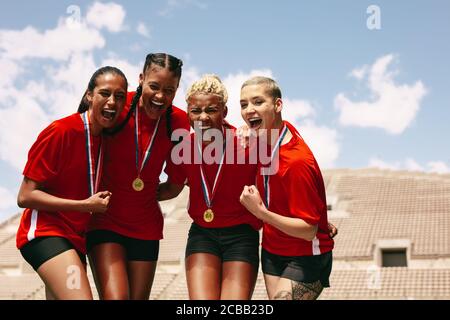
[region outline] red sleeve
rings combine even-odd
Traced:
[[[177,130],[177,136],[184,138],[180,143],[176,144],[172,147],[171,151],[166,161],[166,166],[164,170],[168,177],[168,182],[175,184],[185,184],[187,177],[185,173],[183,164],[175,164],[172,160],[172,156],[177,157],[182,157],[183,153],[183,147],[186,147],[185,139],[188,139],[190,126],[186,112],[185,112],[177,107],[173,106],[172,121],[172,129],[173,131]]]
[[[59,172],[60,166],[63,160],[64,152],[62,152],[63,144],[64,131],[59,127],[58,123],[54,122],[41,132],[36,141],[32,146],[28,154],[28,160],[24,169],[23,175],[31,179],[41,183],[49,180],[55,177]]]
[[[174,184],[183,185],[186,183],[187,179],[186,173],[185,173],[183,164],[179,164],[177,165],[173,163],[170,156],[169,156],[166,162],[166,166],[164,170],[168,177],[167,181],[170,183]]]
[[[318,224],[323,210],[326,205],[322,193],[321,185],[319,180],[320,174],[317,173],[318,168],[312,163],[308,163],[308,160],[303,159],[298,161],[288,169],[286,173],[287,177],[286,193],[289,195],[288,202],[289,209],[292,216],[299,218],[312,225]]]

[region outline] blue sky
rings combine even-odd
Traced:
[[[131,1],[16,1],[5,2],[0,13],[0,172],[0,221],[17,211],[15,200],[28,150],[39,132],[52,121],[74,112],[93,70],[105,64],[120,66],[134,88],[146,54],[150,52],[168,52],[184,60],[184,74],[175,104],[185,109],[183,97],[188,85],[205,73],[216,73],[223,79],[230,92],[229,121],[240,125],[238,101],[240,84],[251,75],[261,74],[274,77],[280,84],[285,100],[285,118],[295,123],[315,154],[322,168],[355,168],[374,167],[444,173],[450,173],[450,149],[446,140],[450,135],[450,94],[448,77],[450,73],[450,5],[449,1],[278,1],[239,1],[173,0]],[[366,10],[372,5],[378,6],[380,16]],[[379,22],[380,29],[368,29],[368,22]]]

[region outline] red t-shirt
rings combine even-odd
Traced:
[[[288,235],[271,225],[264,222],[262,247],[271,253],[283,256],[307,256],[323,254],[333,249],[334,241],[328,236],[328,225],[325,189],[321,172],[312,152],[294,127],[288,122],[284,121],[293,136],[290,141],[280,147],[278,171],[269,178],[270,201],[268,210],[287,217],[299,218],[312,225],[318,225],[317,235],[313,241],[308,241]],[[260,168],[257,169],[257,186],[262,197],[264,197],[264,186]]]
[[[88,230],[110,230],[129,237],[146,240],[157,240],[162,239],[163,223],[163,216],[156,195],[159,178],[164,163],[170,155],[173,144],[167,135],[166,122],[166,113],[162,114],[158,129],[151,152],[150,157],[140,174],[140,178],[144,181],[144,190],[137,192],[132,187],[132,183],[139,173],[136,167],[135,124],[134,112],[125,127],[115,135],[105,139],[106,145],[104,165],[102,179],[102,189],[112,192],[109,209],[104,213],[93,215]],[[157,121],[149,118],[145,113],[144,109],[140,107],[139,112],[140,139],[139,144],[140,157],[141,157],[153,134]],[[171,117],[172,131],[182,127],[189,132],[189,123],[186,113],[177,107],[172,106],[173,110]],[[134,92],[128,94],[127,104],[118,123],[123,119],[129,109]]]
[[[27,163],[24,170],[23,175],[39,183],[44,187],[46,192],[57,197],[76,200],[81,200],[89,197],[89,181],[84,126],[80,114],[76,113],[65,118],[55,121],[42,131],[29,151]],[[85,233],[91,214],[76,212],[50,212],[42,210],[25,209],[21,219],[16,239],[18,249],[22,248],[25,244],[35,238],[46,236],[59,236],[68,239],[79,252],[86,253],[85,244]],[[93,137],[93,150],[98,150],[101,137]],[[95,156],[99,153],[94,151]]]
[[[194,162],[194,153],[198,147],[195,144],[194,133],[191,134],[190,139],[185,139],[178,147],[180,156],[184,157],[184,151],[190,150],[190,161],[176,165],[169,161],[165,171],[168,175],[168,181],[177,184],[183,184],[187,181],[190,188],[190,194],[188,210],[189,214],[196,224],[206,228],[216,228],[233,226],[241,224],[250,224],[254,229],[259,230],[262,226],[262,222],[249,212],[241,204],[239,199],[245,185],[254,185],[255,179],[257,164],[249,164],[249,149],[240,147],[235,134],[235,128],[230,126],[227,128],[233,130],[232,143],[227,143],[224,161],[221,171],[221,175],[217,183],[217,189],[212,200],[212,209],[214,213],[214,219],[210,222],[206,222],[203,218],[204,213],[207,208],[203,193],[201,181],[200,164]],[[216,161],[211,164],[203,163],[202,167],[210,188],[212,189],[219,166],[220,161]],[[238,157],[244,160],[237,164]],[[214,156],[215,152],[206,151],[210,154]],[[202,145],[204,151],[209,146]]]

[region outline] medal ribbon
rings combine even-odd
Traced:
[[[219,167],[216,174],[213,186],[212,191],[207,181],[206,176],[203,169],[203,159],[200,164],[201,184],[203,192],[205,202],[208,208],[212,208],[212,201],[217,190],[218,182],[222,176],[221,171],[222,173],[222,166],[224,161],[226,146],[226,138],[224,128],[222,128],[223,134],[225,141],[223,145],[223,151],[220,162]],[[200,138],[197,147],[198,145],[199,154],[202,155],[202,147],[200,143]]]
[[[91,134],[89,125],[90,125],[88,113],[87,111],[80,115],[84,124],[85,138],[85,142],[87,158],[88,168],[88,183],[89,195],[91,196],[97,192],[99,187],[100,179],[102,170],[103,160],[103,154],[102,141],[100,142],[100,146],[98,151],[96,167],[95,164],[95,160],[93,156],[93,139]]]
[[[141,133],[139,127],[139,106],[136,107],[135,116],[135,135],[136,157],[136,168],[138,173],[138,177],[139,177],[141,172],[148,160],[150,156],[152,147],[154,143],[158,130],[161,117],[161,115],[158,119],[154,129],[153,132],[152,136],[145,150],[140,167],[139,164],[140,157],[139,142],[140,135]]]
[[[272,151],[270,164],[272,163],[274,156],[278,153],[278,149],[279,149],[284,138],[287,133],[288,129],[286,125],[285,124],[278,139],[275,144],[275,146],[273,150]],[[266,207],[268,208],[270,203],[270,188],[269,181],[270,175],[263,175],[264,187],[264,195]]]

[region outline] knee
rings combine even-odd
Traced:
[[[107,291],[101,296],[101,300],[129,300],[129,296],[128,292]]]

